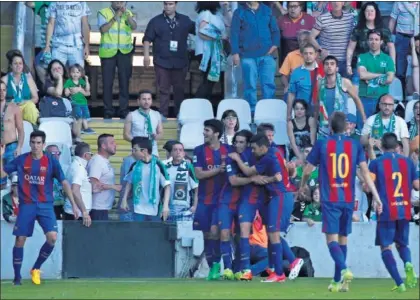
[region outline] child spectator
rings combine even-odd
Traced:
[[[346,131],[346,135],[352,138],[359,141],[360,139],[360,132],[357,128],[356,130],[357,124],[357,118],[354,114],[348,113],[347,116]]]
[[[70,67],[70,78],[65,81],[64,86],[64,92],[66,97],[70,97],[72,102],[73,109],[76,120],[73,127],[73,132],[76,137],[76,141],[81,141],[80,137],[81,133],[89,134],[93,134],[96,132],[88,127],[88,121],[90,118],[90,114],[87,102],[86,96],[90,96],[90,87],[88,79],[82,66],[78,64],[75,64]]]
[[[318,185],[312,192],[312,202],[308,205],[306,207],[303,214],[303,221],[307,222],[308,226],[312,227],[315,223],[313,222],[320,222],[322,219],[322,213],[320,201],[320,193]]]

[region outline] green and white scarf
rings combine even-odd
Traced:
[[[326,76],[320,80],[319,102],[320,104],[320,126],[324,127],[328,127],[328,112],[326,108],[326,91],[327,81]],[[335,92],[334,103],[334,111],[339,111],[343,112],[345,108],[345,100],[341,92],[342,88],[342,80],[341,75],[337,73],[336,76]]]
[[[409,134],[410,140],[413,140],[419,133],[418,129],[418,125],[415,118],[414,119],[414,116],[410,122],[410,127]]]
[[[143,116],[146,120],[147,126],[147,133],[149,137],[149,139],[151,139],[153,134],[153,128],[150,115],[150,111],[149,113],[146,113],[143,109],[139,108],[138,111],[142,117]]]
[[[142,175],[143,167],[145,163],[139,159],[136,163],[133,169],[133,201],[134,205],[140,204],[140,199],[142,195],[142,182],[143,180]],[[150,167],[149,190],[149,194],[148,196],[150,204],[155,205],[157,200],[156,197],[157,189],[156,185],[157,179],[156,181],[157,171],[156,173],[157,159],[153,154],[150,163]]]
[[[391,133],[395,132],[395,127],[396,119],[394,114],[392,114],[388,128],[385,128],[384,123],[383,125],[382,113],[378,113],[375,117],[374,123],[373,123],[371,136],[376,139],[381,139],[384,134],[388,132],[392,132]]]

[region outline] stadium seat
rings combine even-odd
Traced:
[[[270,122],[274,125],[275,131],[274,138],[274,142],[278,145],[286,145],[290,143],[289,138],[287,132],[287,122],[285,121],[277,121],[275,122]]]
[[[347,112],[350,114],[354,114],[356,117],[357,113],[357,110],[356,105],[354,101],[351,97],[348,97],[347,108]]]
[[[55,121],[64,122],[70,125],[71,124],[74,122],[74,119],[69,117],[65,118],[66,117],[50,117],[46,118],[39,118],[40,125],[41,124],[46,122]]]
[[[199,122],[203,123],[205,120],[214,118],[213,109],[212,105],[209,100],[200,98],[193,98],[189,99],[185,99],[182,103],[178,117],[178,121],[182,126],[188,123],[192,123]]]
[[[61,143],[57,143],[51,142],[49,143],[47,143],[45,149],[50,145],[56,145],[59,149],[61,153],[60,159],[59,161],[61,165],[62,169],[65,175],[72,161],[71,153],[71,149],[65,144]]]
[[[242,99],[223,99],[219,104],[217,110],[217,119],[221,120],[223,113],[227,110],[234,110],[238,116],[240,123],[240,129],[248,129],[249,131],[249,124],[252,122],[251,117],[251,110],[249,104],[246,100]]]
[[[23,121],[25,135],[24,136],[24,140],[22,148],[22,154],[31,151],[30,144],[30,135],[33,131],[33,127],[31,123],[27,121]]]
[[[194,122],[192,123],[188,123],[182,126],[180,136],[180,142],[183,143],[185,149],[187,150],[191,150],[200,145],[204,143],[204,139],[203,132],[204,127],[203,122]]]
[[[258,101],[255,110],[254,120],[257,125],[261,123],[268,122],[272,123],[279,122],[287,122],[287,106],[284,100],[277,99],[263,99]]]
[[[414,104],[420,100],[412,100],[407,103],[405,113],[405,121],[408,122],[413,118],[414,114]]]
[[[393,96],[394,100],[399,102],[403,100],[403,88],[400,80],[396,77],[394,77],[389,89],[389,94]]]
[[[39,130],[46,132],[46,144],[57,143],[61,143],[70,147],[72,146],[72,138],[71,129],[68,123],[60,121],[50,121],[48,122],[40,123]]]

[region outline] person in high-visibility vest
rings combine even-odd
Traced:
[[[112,1],[111,6],[103,9],[98,12],[98,27],[100,28],[101,36],[99,51],[99,56],[101,60],[103,84],[104,118],[109,119],[114,116],[114,109],[112,104],[113,84],[116,65],[118,68],[119,90],[119,110],[118,114],[121,119],[125,118],[129,111],[128,105],[129,97],[129,82],[132,72],[132,54],[133,50],[132,31],[137,28],[137,24],[131,11],[125,7],[126,2],[122,1]]]

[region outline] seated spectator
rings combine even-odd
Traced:
[[[292,178],[294,185],[299,186],[303,175],[303,171],[307,163],[306,159],[313,147],[313,145],[311,144],[305,144],[303,147],[303,153],[304,159],[300,165],[296,167],[296,172]],[[318,183],[319,172],[319,168],[317,166],[310,175],[308,181],[308,186],[312,189],[314,189]]]
[[[303,162],[304,160],[303,149],[304,145],[310,144],[314,144],[316,139],[316,124],[314,118],[307,115],[307,109],[308,105],[304,100],[298,99],[293,103],[294,115],[295,117],[290,121],[288,121],[288,126],[287,131],[290,143],[289,160],[297,159]]]
[[[54,209],[57,220],[62,220],[64,216],[64,206],[65,196],[63,188],[61,183],[56,179],[54,179],[53,189],[54,205]],[[50,154],[58,161],[60,160],[61,152],[59,149],[57,145],[48,145],[46,149],[46,152]]]
[[[379,30],[382,34],[383,42],[380,46],[382,51],[390,56],[395,63],[395,46],[392,40],[392,34],[382,21],[381,12],[378,8],[378,4],[374,2],[368,2],[363,4],[360,12],[360,16],[357,24],[351,35],[349,43],[347,47],[347,57],[346,61],[348,74],[352,75],[352,82],[358,88],[360,79],[357,70],[357,57],[363,53],[369,52],[368,34],[370,30]]]
[[[347,115],[347,119],[346,130],[345,134],[350,137],[356,140],[360,140],[361,134],[360,136],[360,131],[356,128],[357,122],[357,118],[354,114],[348,113]]]
[[[389,87],[394,78],[395,68],[394,63],[390,56],[381,51],[381,46],[383,39],[381,31],[375,30],[370,30],[368,33],[369,52],[361,54],[358,59],[358,70],[361,80],[359,84],[359,96],[363,104],[366,117],[368,118],[374,114],[377,104],[377,100],[381,95],[389,93]],[[357,115],[358,123],[358,129],[362,128],[364,123],[362,114],[358,111]]]
[[[153,149],[153,155],[159,157],[157,142],[163,135],[163,127],[160,113],[152,109],[151,108],[153,99],[152,98],[152,92],[148,90],[143,90],[139,92],[138,102],[139,108],[134,111],[129,113],[126,118],[124,124],[124,128],[123,135],[125,140],[129,142],[135,137],[146,137],[152,141]]]
[[[316,222],[321,222],[322,220],[322,210],[320,200],[320,191],[318,186],[312,190],[312,202],[308,205],[305,208],[303,215],[303,222],[307,222],[308,226],[312,227],[315,223]]]
[[[54,97],[62,97],[64,93],[64,84],[68,77],[66,69],[64,65],[60,60],[54,59],[49,64],[47,68],[47,76],[45,81],[44,90],[46,95]]]
[[[310,31],[313,27],[315,23],[315,18],[303,12],[304,4],[306,3],[302,2],[293,1],[291,2],[287,2],[287,14],[279,17],[278,16],[277,23],[280,31],[281,43],[280,42],[281,48],[279,52],[281,56],[280,57],[280,63],[282,63],[287,55],[291,52],[295,50],[299,49],[299,44],[297,39],[298,35],[301,31]]]
[[[285,58],[279,71],[282,76],[281,77],[282,85],[283,83],[285,97],[284,98],[287,102],[287,95],[289,88],[289,81],[292,71],[298,67],[304,64],[303,54],[302,56],[303,51],[301,50],[309,41],[310,35],[310,31],[303,30],[298,33],[297,38],[298,46],[299,48],[293,51],[289,52]]]
[[[14,102],[19,106],[22,112],[22,118],[33,125],[37,124],[39,113],[36,107],[38,100],[37,88],[32,76],[25,72],[24,69],[25,64],[23,56],[20,53],[16,52],[11,55],[8,62],[10,70],[8,74],[0,79],[7,85],[6,94],[6,102]]]
[[[414,104],[413,109],[413,113],[414,113],[413,117],[407,125],[409,132],[409,137],[410,141],[417,137],[420,133],[420,129],[419,131],[420,125],[420,101],[418,101]]]
[[[233,110],[227,110],[223,113],[221,122],[222,121],[224,125],[224,127],[222,135],[220,139],[221,143],[232,145],[232,141],[235,134],[239,129],[240,125],[238,117],[235,111]]]
[[[402,142],[404,155],[409,156],[409,135],[407,125],[403,119],[395,115],[393,110],[394,108],[394,98],[390,95],[387,94],[380,97],[379,104],[380,111],[376,114],[368,118],[363,128],[361,140],[362,144],[367,147],[369,143],[369,139],[373,139],[376,156],[381,155],[381,139],[384,134],[388,132],[396,134],[398,140]]]

